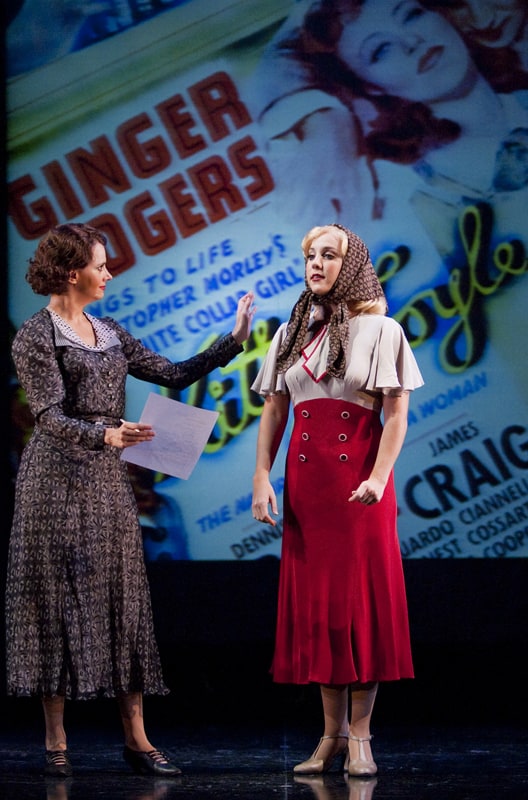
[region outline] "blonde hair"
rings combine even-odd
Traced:
[[[347,252],[349,245],[349,240],[345,230],[332,225],[316,226],[306,233],[301,243],[301,248],[305,258],[307,258],[308,253],[314,241],[326,233],[331,233],[335,235],[339,243],[340,254],[344,258]],[[368,314],[377,314],[386,315],[388,311],[388,306],[384,296],[373,300],[353,301],[348,302],[347,306],[351,315]]]
[[[337,237],[340,247],[339,247],[341,256],[344,258],[348,250],[349,242],[346,232],[338,228],[334,225],[325,225],[323,226],[316,226],[306,233],[301,243],[301,248],[305,258],[307,258],[307,255],[314,241],[326,233],[332,233]]]
[[[353,316],[361,314],[377,314],[386,315],[388,312],[388,306],[385,297],[381,297],[375,300],[351,302],[347,304],[350,314]]]

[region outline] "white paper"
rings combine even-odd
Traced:
[[[151,425],[155,433],[154,439],[124,449],[120,457],[125,461],[179,478],[188,479],[205,447],[218,416],[218,412],[197,408],[152,392],[147,399],[139,422]]]

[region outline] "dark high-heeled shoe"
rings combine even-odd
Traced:
[[[367,758],[364,746],[364,742],[370,742],[373,736],[363,737],[357,737],[350,734],[349,739],[350,742],[357,742],[357,758],[351,758],[350,746],[348,757],[345,762],[345,771],[350,776],[362,778],[372,777],[377,774],[377,766],[372,758]]]
[[[46,760],[44,771],[47,776],[56,777],[67,777],[71,776],[73,771],[69,756],[66,750],[58,750],[56,751],[46,750],[45,755],[45,762]]]
[[[310,758],[296,765],[293,769],[294,773],[303,775],[316,774],[321,774],[327,772],[330,768],[334,760],[339,756],[344,756],[347,750],[348,742],[348,734],[339,734],[337,735],[326,735],[322,736],[315,750]],[[318,757],[318,752],[324,740],[337,740],[342,739],[346,740],[346,744],[342,745],[336,745],[325,759]]]
[[[163,752],[156,749],[146,752],[140,751],[136,751],[125,745],[123,752],[123,758],[137,774],[147,774],[161,776],[172,776],[181,775],[182,771],[171,762]]]

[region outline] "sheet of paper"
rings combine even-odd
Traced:
[[[156,435],[150,442],[143,442],[123,450],[121,458],[128,462],[186,480],[192,472],[207,442],[218,416],[217,412],[194,407],[155,393],[149,393],[139,421],[152,425]]]

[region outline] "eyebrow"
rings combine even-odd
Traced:
[[[409,0],[400,0],[392,9],[390,13],[390,17],[396,17],[400,10],[402,6],[404,6]],[[361,51],[366,44],[372,39],[376,39],[379,35],[379,32],[377,32],[369,35],[364,41],[360,49]]]
[[[340,251],[335,247],[330,245],[326,245],[321,248],[320,247],[321,252],[330,251],[338,255],[340,255]],[[309,248],[307,252],[307,256],[315,254],[316,250],[315,248]]]
[[[401,9],[405,4],[409,2],[409,0],[400,0],[400,2],[395,5],[392,10],[390,14],[391,17],[396,17]],[[377,33],[370,34],[364,41],[360,49],[361,51],[364,46],[368,44],[371,39],[375,39],[380,35],[378,31]]]

